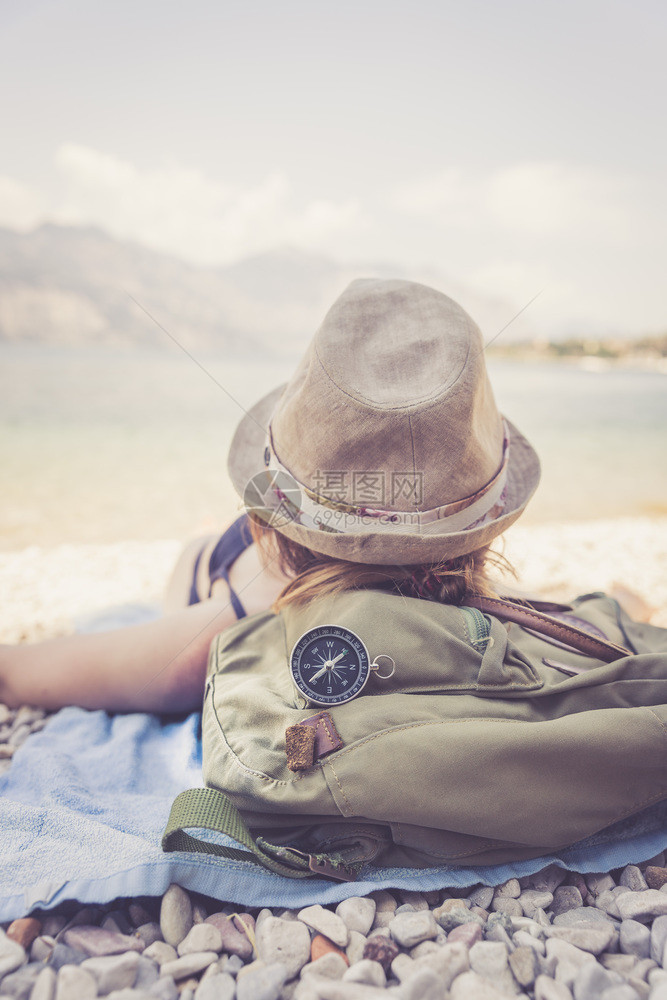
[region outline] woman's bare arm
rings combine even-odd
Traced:
[[[68,705],[119,712],[140,711],[163,713],[192,711],[201,705],[209,646],[215,635],[237,621],[227,599],[212,599],[172,613],[153,622],[100,633],[67,636],[35,644],[0,647],[0,701],[13,708],[27,703],[51,710]]]
[[[184,712],[197,709],[201,706],[209,647],[213,637],[237,621],[230,603],[229,588],[224,580],[215,581],[213,597],[200,603],[178,609],[178,603],[187,600],[196,546],[186,550],[180,573],[175,573],[171,607],[177,608],[156,621],[106,632],[69,636],[35,644],[0,646],[0,701],[14,708],[26,703],[51,710],[70,705],[116,712],[147,711],[159,713]],[[263,563],[253,544],[239,556],[230,570],[230,581],[249,615],[269,609],[287,582],[272,562]]]

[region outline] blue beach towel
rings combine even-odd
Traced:
[[[513,864],[464,868],[445,866],[422,870],[377,868],[364,870],[358,882],[343,884],[322,879],[290,880],[250,864],[185,853],[164,854],[161,849],[161,836],[174,797],[182,790],[202,784],[198,713],[172,722],[140,713],[111,716],[105,712],[66,708],[56,714],[42,731],[31,735],[15,754],[11,768],[0,780],[0,921],[9,921],[35,908],[50,909],[71,898],[84,903],[104,903],[119,897],[161,895],[171,882],[219,900],[249,906],[299,907],[312,903],[335,903],[350,895],[362,895],[382,887],[424,890],[481,883],[493,885],[540,870],[549,863],[580,872],[605,871],[651,858],[667,847],[667,802],[662,802],[559,853]]]

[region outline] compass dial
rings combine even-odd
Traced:
[[[320,705],[335,705],[345,703],[358,695],[367,681],[370,671],[370,659],[362,640],[353,632],[340,626],[326,625],[308,631],[302,635],[293,648],[290,659],[291,674],[296,686],[309,702]]]

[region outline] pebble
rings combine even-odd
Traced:
[[[67,920],[63,915],[54,913],[46,916],[42,922],[42,934],[56,937],[63,929],[67,924]]]
[[[508,994],[500,990],[496,986],[480,975],[473,971],[463,973],[455,979],[450,992],[450,1000],[487,1000],[507,1000]]]
[[[289,921],[269,916],[256,928],[256,946],[257,956],[268,965],[277,962],[283,963],[287,970],[286,978],[290,979],[295,977],[310,958],[310,936],[307,926],[299,920]]]
[[[544,955],[546,951],[545,942],[540,938],[521,930],[515,933],[513,937],[514,944],[517,948],[522,947],[528,947],[540,955]]]
[[[593,906],[582,906],[582,907],[570,910],[560,914],[553,919],[553,926],[576,926],[582,923],[611,923],[613,926],[613,919],[608,916],[605,912]]]
[[[116,901],[108,906],[69,906],[62,912],[21,916],[0,926],[0,1000],[85,1000],[99,996],[114,1000],[368,1000],[385,997],[389,1000],[581,1000],[667,1000],[667,870],[664,855],[644,863],[583,877],[553,865],[534,875],[506,881],[503,885],[425,892],[379,890],[367,896],[351,896],[335,905],[239,912],[233,904],[191,896],[180,887],[172,884],[161,900]]]
[[[137,974],[139,962],[139,955],[135,952],[128,952],[121,955],[89,958],[82,963],[81,969],[92,975],[97,985],[97,991],[101,994],[105,994],[128,987],[133,986]]]
[[[362,983],[381,988],[386,985],[386,974],[381,964],[377,962],[366,959],[358,962],[353,966],[345,970],[342,977],[343,981],[348,981]]]
[[[597,897],[595,902],[597,908],[602,910],[610,916],[614,918],[620,919],[621,915],[618,907],[617,900],[618,896],[631,891],[628,887],[619,885],[610,890],[605,890]]]
[[[171,976],[161,976],[150,989],[149,992],[152,997],[156,997],[160,1000],[177,1000],[179,993],[174,980]]]
[[[162,899],[160,914],[160,926],[164,940],[175,947],[186,937],[193,925],[192,905],[188,895],[179,885],[171,884],[165,893]]]
[[[342,918],[319,904],[314,904],[299,911],[298,919],[329,939],[335,944],[342,948],[347,946],[349,939],[349,930]]]
[[[66,965],[75,965],[80,963],[89,957],[86,953],[75,950],[64,944],[57,942],[54,947],[49,960],[50,965],[57,970]]]
[[[567,963],[577,969],[583,965],[595,961],[594,956],[589,952],[584,951],[580,949],[568,942],[551,938],[546,943],[546,954],[547,960],[554,959],[554,966],[558,966],[562,963]]]
[[[632,891],[636,892],[644,890],[648,888],[646,880],[639,867],[635,865],[628,865],[622,871],[618,881],[620,886],[626,886]]]
[[[517,897],[502,896],[500,897],[495,897],[492,904],[492,910],[496,912],[500,912],[510,916],[519,916],[523,915],[523,910]]]
[[[191,954],[178,958],[174,961],[166,963],[161,967],[161,975],[171,976],[176,981],[184,979],[191,975],[195,975],[200,972],[213,962],[217,960],[218,956],[216,952],[203,952]]]
[[[389,925],[390,934],[398,944],[405,948],[410,948],[424,941],[435,938],[438,932],[438,925],[431,911],[427,910],[400,913],[396,915]]]
[[[136,934],[144,943],[146,947],[158,941],[162,941],[163,939],[162,933],[159,924],[151,921],[136,927]]]
[[[34,918],[29,917],[16,919],[11,923],[6,932],[7,938],[22,946],[24,949],[28,949],[41,932],[42,928],[40,921]]]
[[[364,951],[367,941],[366,937],[360,933],[352,930],[350,933],[350,940],[346,950],[346,956],[351,965],[358,961],[362,960]]]
[[[650,958],[659,963],[664,965],[665,947],[667,943],[667,916],[661,916],[654,921],[651,929],[650,948]]]
[[[554,893],[557,888],[564,882],[568,874],[566,870],[553,863],[545,868],[527,878],[527,885],[532,888]]]
[[[660,890],[663,886],[667,884],[667,867],[648,866],[644,872],[644,877],[649,888]]]
[[[603,891],[613,888],[615,884],[613,877],[607,873],[589,873],[584,878],[585,882],[588,889],[595,897]]]
[[[220,952],[223,946],[222,935],[217,927],[209,923],[197,923],[190,930],[182,941],[177,945],[177,952],[179,956],[208,951]]]
[[[242,934],[252,940],[254,936],[255,926],[255,921],[251,914],[245,913],[234,913],[232,916],[232,921],[236,929]]]
[[[160,966],[168,962],[175,961],[178,956],[176,949],[172,946],[163,941],[157,941],[150,945],[144,950],[143,955],[155,962]]]
[[[263,966],[258,966],[252,969],[245,975],[237,980],[236,987],[236,1000],[278,1000],[282,987],[288,976],[288,971],[285,965],[281,963],[271,963]]]
[[[352,896],[342,901],[336,908],[335,914],[342,919],[349,931],[356,931],[364,935],[368,934],[372,927],[376,909],[376,902],[370,897],[356,897]]]
[[[390,970],[392,975],[401,982],[412,976],[418,967],[413,959],[405,953],[398,953],[391,963]]]
[[[429,905],[424,893],[418,891],[403,889],[399,889],[398,893],[402,903],[411,905],[416,910],[425,910],[429,909]]]
[[[560,982],[557,982],[545,975],[539,975],[535,982],[535,1000],[572,1000],[572,993],[566,985]]]
[[[158,966],[150,960],[140,956],[134,986],[136,988],[147,989],[151,986],[158,980],[160,973]]]
[[[341,979],[348,968],[349,964],[345,956],[339,953],[333,952],[327,952],[304,966],[301,971],[301,977],[312,974],[332,979]]]
[[[518,898],[521,893],[521,886],[517,878],[511,878],[496,888],[494,898],[506,896],[504,897]]]
[[[468,922],[452,929],[447,936],[447,941],[451,943],[460,942],[469,949],[476,943],[482,940],[483,935],[482,926],[476,923]]]
[[[236,984],[233,977],[225,973],[217,973],[208,977],[202,981],[195,992],[194,1000],[234,1000],[236,989]]]
[[[610,987],[604,990],[599,1000],[639,1000],[639,995],[636,990],[632,988],[631,984],[626,983]]]
[[[619,941],[619,946],[622,953],[636,956],[641,959],[650,957],[650,946],[651,932],[645,925],[632,919],[628,919],[623,921],[620,928]]]
[[[648,889],[642,892],[628,892],[618,897],[617,903],[622,919],[630,919],[643,920],[667,914],[667,894],[655,889]]]
[[[494,894],[494,888],[489,886],[480,886],[472,890],[468,898],[468,902],[472,905],[477,906],[487,910],[491,904]]]
[[[514,978],[521,987],[528,987],[532,986],[539,972],[539,964],[536,953],[531,947],[519,946],[509,955],[509,965]]]
[[[524,914],[528,917],[532,916],[538,908],[547,909],[553,901],[553,894],[548,891],[544,891],[533,889],[526,889],[521,894],[518,900],[522,909]]]
[[[58,971],[56,983],[55,1000],[92,1000],[98,995],[98,985],[95,978],[89,971],[74,965],[65,965]]]
[[[43,934],[36,938],[31,947],[30,954],[30,960],[46,962],[50,957],[55,945],[55,939],[47,935]]]
[[[368,940],[364,948],[362,955],[362,959],[368,959],[380,963],[386,972],[399,952],[399,948],[395,941],[388,937],[378,936]]]
[[[439,909],[433,911],[435,918],[443,930],[448,933],[456,927],[469,923],[475,923],[481,927],[485,923],[482,918],[468,910],[463,908],[458,908],[443,912]]]
[[[369,898],[373,899],[376,904],[376,911],[373,923],[373,927],[387,926],[392,918],[397,907],[397,901],[390,893],[385,890],[380,890],[370,894]]]
[[[219,963],[218,962],[221,971],[225,972],[234,977],[236,977],[244,966],[242,959],[235,955],[230,955],[225,959],[223,955]]]
[[[336,954],[345,960],[346,965],[350,965],[346,952],[336,946],[331,940],[320,934],[316,934],[311,941],[310,954],[311,962],[314,962],[328,954]],[[365,937],[361,939],[365,942]]]
[[[416,964],[421,968],[429,968],[437,974],[445,990],[449,988],[456,977],[470,968],[469,954],[467,949],[460,943],[446,944],[418,960]]]
[[[609,924],[605,926],[600,925],[553,927],[550,931],[550,938],[562,940],[582,950],[596,955],[606,950],[614,937],[615,931],[613,925]]]
[[[221,933],[222,945],[222,950],[230,954],[238,956],[245,961],[250,959],[253,953],[253,946],[247,934],[236,927],[232,918],[224,913],[216,913],[206,919],[205,923],[214,926]],[[255,934],[259,926],[259,921],[254,930]],[[267,916],[271,917],[270,911]]]
[[[437,976],[429,969],[425,968],[423,969],[418,969],[413,976],[408,979],[401,985],[400,992],[401,1000],[423,1000],[441,1000],[442,996],[442,988]]]
[[[570,885],[562,885],[555,889],[551,906],[551,910],[554,916],[556,916],[571,910],[583,907],[583,899],[580,891],[576,886]]]
[[[62,938],[64,943],[75,950],[83,952],[90,956],[100,956],[122,954],[128,951],[143,952],[145,945],[141,939],[106,930],[100,927],[81,925],[64,931]]]
[[[25,949],[22,945],[8,937],[5,932],[0,930],[0,978],[12,972],[25,962],[27,957]]]
[[[30,996],[30,1000],[54,1000],[55,995],[57,975],[54,970],[47,966],[43,967],[34,984]]]
[[[573,992],[574,1000],[598,1000],[606,989],[617,985],[618,979],[615,974],[606,970],[597,962],[585,964],[578,972],[573,985]]]
[[[477,942],[470,950],[469,955],[470,967],[474,972],[493,983],[501,991],[511,996],[521,992],[509,966],[507,949],[501,942]]]
[[[20,967],[14,972],[9,974],[3,978],[1,987],[3,995],[11,996],[15,1000],[25,1000],[29,997],[36,980],[43,969],[42,963],[32,963]]]

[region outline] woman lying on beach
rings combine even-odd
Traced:
[[[231,449],[228,470],[241,497],[252,482],[264,495],[262,510],[239,518],[221,538],[200,539],[184,550],[168,588],[164,616],[156,621],[111,632],[65,637],[33,645],[0,648],[0,701],[12,707],[27,703],[53,709],[68,705],[113,711],[186,712],[201,707],[210,641],[241,617],[351,588],[378,588],[459,606],[472,596],[496,595],[487,569],[499,560],[488,548],[522,513],[539,481],[539,461],[529,442],[497,410],[486,374],[482,338],[477,326],[455,302],[435,290],[405,281],[362,280],[353,282],[331,308],[290,383],[265,397],[240,421]]]

